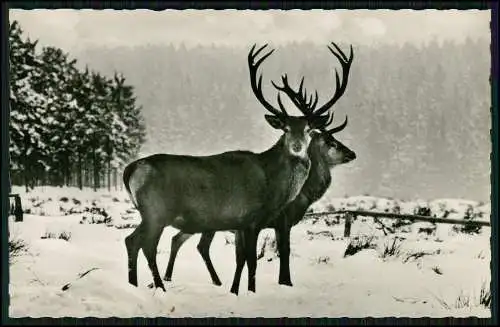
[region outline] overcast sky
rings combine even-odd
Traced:
[[[68,9],[50,10],[16,10],[10,10],[10,20],[18,20],[26,34],[33,39],[39,39],[42,44],[56,46],[73,53],[93,45],[124,46],[144,45],[150,43],[158,44],[183,42],[187,45],[212,43],[245,46],[254,42],[269,42],[277,44],[283,42],[307,40],[324,44],[334,39],[338,42],[344,41],[354,44],[366,44],[382,42],[425,42],[434,38],[438,40],[449,39],[460,41],[468,36],[472,38],[490,38],[490,14],[489,10],[364,10],[293,10],[289,11],[277,10],[167,10],[163,11],[137,10],[72,10]]]

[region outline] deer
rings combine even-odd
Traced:
[[[278,284],[292,286],[289,261],[290,253],[290,233],[292,228],[302,220],[308,208],[322,197],[330,186],[332,182],[331,170],[336,166],[350,162],[356,158],[356,154],[333,136],[347,126],[348,120],[347,116],[341,125],[328,129],[333,122],[333,110],[328,121],[320,130],[320,133],[314,134],[307,152],[311,161],[309,174],[298,196],[281,211],[276,219],[270,219],[264,224],[264,228],[273,228],[275,232],[280,261]],[[350,68],[353,60],[353,50],[351,45],[349,58],[333,41],[327,49],[340,61],[342,68],[342,82],[336,70],[336,87],[335,92],[331,99],[322,106],[316,110],[318,99],[317,90],[314,95],[307,96],[307,90],[303,87],[304,77],[302,77],[298,91],[294,91],[290,86],[286,74],[282,76],[282,87],[271,81],[276,89],[285,93],[299,110],[309,117],[318,117],[332,108],[345,92],[347,86]],[[197,248],[204,261],[214,285],[221,286],[222,284],[213,266],[209,253],[210,246],[216,232],[210,232],[202,233]],[[170,256],[164,277],[164,281],[171,281],[176,257],[180,247],[194,234],[187,234],[181,231],[172,237]],[[241,231],[231,231],[236,234],[235,242],[236,248],[237,272],[230,291],[237,295],[241,271],[244,265],[242,257],[244,242],[249,236]],[[255,272],[249,270],[249,281],[255,280]],[[249,289],[255,293],[254,281]]]
[[[313,135],[321,130],[328,122],[330,116],[306,114],[299,116],[290,116],[281,101],[279,90],[277,95],[278,109],[265,99],[262,88],[262,74],[258,77],[258,69],[262,62],[272,54],[275,49],[270,50],[257,61],[256,57],[269,45],[267,43],[255,51],[255,43],[248,53],[248,61],[251,88],[258,101],[270,113],[263,115],[266,121],[272,128],[282,131],[281,135],[274,145],[262,152],[236,150],[210,155],[200,156],[159,153],[138,159],[128,164],[124,169],[122,177],[128,195],[141,217],[139,225],[125,239],[128,262],[128,283],[138,287],[137,268],[138,252],[142,250],[153,278],[153,286],[166,292],[163,282],[159,274],[156,257],[158,244],[165,227],[171,226],[187,234],[204,233],[213,233],[217,231],[244,230],[251,234],[255,234],[263,219],[280,210],[297,196],[308,176],[310,167],[310,161],[307,150]],[[245,260],[250,265],[256,265],[256,242],[252,245],[251,241],[245,244]]]

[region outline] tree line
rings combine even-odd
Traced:
[[[145,138],[145,127],[141,111],[141,107],[137,105],[133,87],[127,83],[123,75],[115,71],[112,77],[105,76],[88,68],[77,69],[76,60],[59,48],[47,46],[38,51],[37,42],[23,36],[23,31],[16,20],[10,24],[9,34],[10,94],[10,122],[9,135],[10,171],[11,185],[26,185],[27,189],[39,185],[71,185],[80,187],[91,186],[95,189],[107,185],[117,184],[119,178],[118,169],[128,161],[136,156]]]
[[[251,44],[247,47],[149,45],[140,47],[88,48],[77,55],[92,63],[92,67],[110,78],[84,70],[72,75],[75,68],[71,63],[56,65],[58,79],[46,77],[57,87],[67,86],[67,92],[51,90],[42,78],[54,64],[45,64],[58,53],[46,51],[46,59],[33,53],[31,42],[22,41],[15,52],[19,77],[11,76],[11,163],[13,168],[22,168],[28,157],[28,170],[15,180],[21,182],[32,173],[40,183],[43,174],[61,183],[62,178],[77,180],[81,170],[84,179],[94,180],[94,171],[104,179],[108,165],[117,167],[140,150],[144,153],[162,152],[196,154],[208,154],[237,149],[264,150],[275,136],[263,121],[264,111],[250,90],[246,57]],[[403,198],[464,197],[485,199],[489,197],[490,171],[490,111],[491,101],[489,40],[466,39],[462,42],[434,41],[418,46],[409,43],[365,46],[354,44],[354,57],[346,93],[336,105],[337,117],[342,121],[344,113],[349,115],[349,125],[338,137],[358,154],[358,158],[347,168],[339,168],[334,173],[333,194],[370,194]],[[334,68],[340,66],[325,46],[306,42],[294,42],[276,47],[276,51],[262,65],[264,91],[268,100],[276,102],[276,93],[269,80],[279,81],[282,74],[287,72],[291,86],[297,86],[302,76],[309,92],[318,91],[320,105],[330,97],[335,86]],[[136,95],[143,106],[141,113],[133,101],[119,111],[112,95],[122,77],[114,71],[122,71],[130,85],[130,100]],[[19,104],[14,103],[13,94],[23,93],[24,82],[30,96],[19,96]],[[130,117],[126,124],[126,132],[119,132],[123,116]],[[30,127],[34,132],[26,134],[14,125]],[[36,108],[28,118],[23,107]],[[71,130],[63,128],[65,121],[73,121]],[[349,44],[339,44],[347,53]],[[11,45],[16,42],[11,29]],[[149,131],[146,138],[144,132],[144,123]],[[66,174],[60,167],[70,167]],[[50,97],[49,92],[63,95]],[[69,136],[57,138],[63,132]],[[60,83],[65,77],[70,82]],[[63,146],[65,140],[72,146]],[[17,114],[12,112],[17,104]],[[110,128],[113,121],[117,128]]]

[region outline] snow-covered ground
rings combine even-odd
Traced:
[[[464,233],[451,224],[421,223],[394,225],[395,220],[382,220],[383,224],[394,230],[385,235],[381,227],[370,218],[359,217],[353,224],[350,239],[343,238],[344,220],[333,217],[306,219],[291,231],[291,267],[293,287],[281,286],[277,284],[279,260],[268,240],[275,238],[272,230],[264,230],[259,237],[259,250],[266,244],[263,258],[258,261],[256,294],[247,291],[246,268],[243,273],[239,297],[229,293],[235,266],[233,236],[226,232],[217,233],[211,248],[212,260],[224,286],[212,286],[208,272],[196,248],[200,235],[194,236],[184,244],[178,255],[172,282],[166,282],[167,293],[147,288],[152,278],[144,256],[140,253],[138,262],[139,288],[129,285],[127,279],[127,263],[124,239],[140,220],[124,192],[90,191],[65,188],[42,187],[28,193],[17,187],[12,191],[21,194],[25,213],[23,222],[15,223],[9,218],[10,240],[24,240],[27,250],[10,259],[10,317],[132,317],[136,316],[203,317],[381,317],[391,316],[422,317],[468,316],[491,317],[490,309],[479,302],[486,297],[480,293],[490,290],[490,227],[483,227],[479,233]],[[440,217],[463,218],[467,211],[477,219],[490,220],[490,205],[471,201],[448,199],[408,202],[362,196],[338,199],[323,199],[312,208],[315,212],[330,209],[355,209],[414,213],[423,207],[431,209],[430,214]],[[178,231],[167,226],[160,241],[157,258],[161,275],[165,271],[170,249],[170,239]],[[365,242],[366,248],[344,258],[347,248]]]

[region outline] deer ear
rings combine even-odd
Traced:
[[[314,117],[311,122],[311,126],[309,126],[313,129],[319,129],[325,127],[328,123],[329,117],[327,116],[317,116],[319,117]]]
[[[266,120],[273,128],[278,129],[284,129],[285,125],[282,120],[278,117],[273,115],[265,115],[265,118]]]

